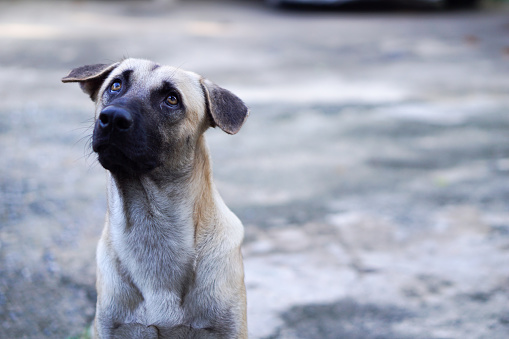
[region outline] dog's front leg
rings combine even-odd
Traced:
[[[122,325],[112,330],[112,339],[160,339],[159,334],[157,328],[154,326],[146,326],[142,324],[136,323],[127,323]]]
[[[206,329],[195,329],[193,328],[190,332],[188,336],[188,338],[193,339],[222,339],[231,337],[231,335],[227,335],[218,333],[212,330]]]
[[[211,329],[205,329],[193,328],[189,326],[185,325],[182,325],[169,328],[159,328],[159,339],[223,339],[228,337],[217,333]]]
[[[189,335],[190,327],[185,325],[178,325],[180,326],[168,327],[166,328],[158,326],[159,335],[159,339],[175,338],[176,339],[188,339]]]

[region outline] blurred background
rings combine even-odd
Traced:
[[[344,4],[299,4],[269,0],[205,1],[0,1],[0,338],[88,338],[95,305],[95,247],[103,225],[106,203],[104,170],[97,163],[88,143],[92,132],[93,103],[74,85],[59,82],[74,66],[113,62],[125,57],[145,58],[195,71],[239,95],[251,107],[251,116],[238,135],[230,136],[218,130],[208,130],[216,183],[227,204],[243,220],[246,230],[244,246],[250,338],[509,338],[509,10],[507,1],[451,1],[351,2]]]

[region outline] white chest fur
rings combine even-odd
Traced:
[[[122,191],[111,177],[108,196],[108,217],[109,227],[105,230],[109,244],[105,248],[107,257],[114,257],[115,271],[119,276],[111,280],[112,286],[124,286],[128,289],[134,289],[141,300],[126,316],[126,321],[134,321],[149,324],[167,323],[169,319],[177,323],[182,322],[184,315],[181,305],[183,296],[189,286],[194,258],[194,227],[192,219],[192,209],[183,202],[187,200],[155,192],[157,188],[155,184],[146,179]],[[118,280],[124,280],[122,284],[118,284]]]

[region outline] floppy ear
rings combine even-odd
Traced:
[[[71,82],[79,82],[81,89],[87,94],[88,94],[94,102],[97,98],[97,93],[103,82],[110,73],[114,69],[120,64],[118,62],[110,65],[105,64],[101,64],[87,65],[76,68],[72,70],[66,77],[62,78],[62,82],[66,83]]]
[[[201,83],[205,96],[207,107],[212,119],[211,127],[219,126],[224,131],[229,134],[236,134],[240,129],[249,114],[249,110],[240,98],[229,91],[220,87],[206,79],[202,79]]]

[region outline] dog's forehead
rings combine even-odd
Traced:
[[[103,86],[103,92],[108,87],[107,83],[111,83],[112,79],[128,77],[129,85],[129,91],[133,96],[149,98],[151,93],[162,88],[167,88],[169,83],[171,88],[177,90],[184,102],[185,106],[189,111],[200,112],[205,112],[205,95],[201,85],[202,77],[194,72],[186,71],[178,67],[164,65],[160,65],[152,61],[139,59],[127,59],[120,63],[110,75],[108,80]]]
[[[130,85],[138,91],[140,92],[151,91],[149,90],[160,88],[162,83],[170,83],[177,89],[180,91],[193,90],[193,88],[200,88],[200,82],[201,76],[193,72],[186,71],[180,68],[166,65],[160,65],[154,62],[148,60],[134,59],[126,59],[112,73],[111,77],[117,77],[128,72],[129,76]]]

